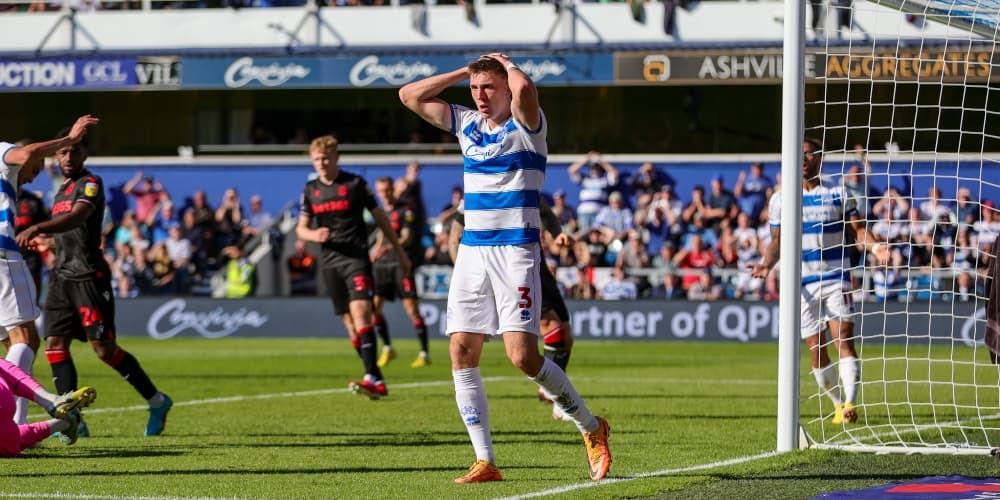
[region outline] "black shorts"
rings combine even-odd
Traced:
[[[321,269],[320,273],[333,302],[335,313],[339,316],[349,312],[349,305],[352,300],[371,300],[373,295],[373,283],[371,262],[366,258],[357,258],[340,255],[333,258],[328,266]]]
[[[544,261],[539,264],[540,270],[541,298],[541,309],[543,314],[550,310],[555,312],[561,321],[566,322],[570,320],[568,309],[561,293],[559,283],[547,267]]]
[[[94,278],[86,281],[74,281],[63,279],[53,272],[50,282],[44,309],[45,319],[44,323],[45,337],[68,337],[82,341],[108,339],[114,339],[116,335],[114,297],[109,277]]]
[[[385,300],[392,301],[398,298],[404,299],[417,297],[414,275],[412,271],[408,274],[404,275],[400,264],[398,262],[390,264],[383,264],[374,266],[374,285],[375,295],[384,298]]]

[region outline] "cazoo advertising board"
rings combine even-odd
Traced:
[[[216,338],[231,336],[252,337],[347,337],[341,321],[334,319],[330,300],[325,298],[287,298],[232,300],[187,297],[183,298],[140,298],[120,301],[117,324],[120,335],[144,335],[163,340],[178,336]],[[603,301],[569,301],[573,336],[581,340],[607,340],[773,342],[778,339],[778,304],[774,302],[719,301],[715,302],[664,302],[648,300],[623,302]],[[866,314],[856,328],[862,336],[878,335],[884,332],[908,332],[889,341],[919,342],[948,336],[970,346],[981,341],[985,328],[983,309],[970,304],[942,302],[908,311],[906,303],[859,303],[863,313],[886,310],[887,315]],[[446,302],[442,301],[421,301],[421,313],[432,336],[445,337]],[[392,324],[410,324],[397,302],[386,305],[386,320]]]

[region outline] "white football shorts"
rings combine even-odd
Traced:
[[[541,299],[539,270],[540,249],[538,244],[504,246],[476,246],[460,245],[449,287],[447,310],[447,334],[461,332],[494,335],[506,332],[525,332],[539,335]]]
[[[841,280],[829,280],[804,284],[801,288],[801,335],[803,339],[819,334],[823,329],[827,321],[853,322],[855,313],[853,299],[849,283]]]
[[[35,284],[26,262],[22,260],[0,260],[0,325],[3,329],[0,333],[0,340],[6,339],[8,335],[5,330],[37,319],[41,313],[36,297],[37,296]]]

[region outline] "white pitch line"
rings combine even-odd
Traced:
[[[175,402],[174,406],[178,407],[228,403],[295,397],[310,397],[344,393],[350,392],[348,388],[329,388],[304,391],[232,396]],[[711,385],[774,385],[776,381],[766,380],[717,380],[670,378],[613,378],[591,377],[574,377],[574,379],[585,380],[636,382],[662,382],[680,385],[694,384]],[[448,386],[453,384],[452,380],[431,381],[393,384],[392,389],[423,388],[427,387]],[[149,410],[147,405],[135,405],[134,406],[86,409],[86,414]],[[500,382],[505,381],[528,380],[524,377],[513,376],[484,377],[484,382]]]
[[[783,453],[774,451],[749,456],[739,457],[721,461],[678,468],[661,470],[653,472],[643,473],[617,478],[606,479],[596,482],[578,483],[534,492],[501,498],[497,500],[518,500],[565,493],[577,490],[647,478],[666,476],[680,473],[711,469],[726,466],[740,464],[777,456]]]
[[[54,493],[10,493],[0,491],[0,498],[19,498],[42,499],[73,500],[238,500],[238,497],[228,497],[224,498],[208,497],[188,497],[166,496],[143,496],[109,495],[81,494],[65,493],[58,492]]]

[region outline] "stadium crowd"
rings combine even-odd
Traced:
[[[564,231],[575,237],[576,245],[568,249],[553,244],[550,235],[543,236],[547,264],[557,277],[567,298],[615,300],[644,299],[668,300],[777,299],[777,271],[764,280],[749,276],[769,241],[768,199],[780,187],[778,175],[771,176],[762,163],[752,163],[730,183],[720,174],[706,176],[706,186],[698,183],[686,196],[676,192],[677,181],[663,168],[648,162],[626,177],[599,153],[593,150],[569,165],[569,177],[579,188],[577,207],[569,205],[565,191],[555,191],[548,199]],[[130,203],[118,218],[105,213],[106,256],[113,271],[117,296],[211,294],[210,277],[219,273],[229,284],[226,296],[236,298],[252,294],[254,265],[247,256],[247,244],[263,232],[275,230],[275,215],[263,211],[261,196],[253,194],[245,205],[236,189],[225,189],[217,203],[204,190],[179,195],[140,171],[121,189]],[[993,201],[976,201],[968,187],[959,187],[954,200],[942,200],[941,190],[933,186],[924,196],[912,192],[906,175],[882,192],[867,182],[868,162],[860,147],[857,162],[842,175],[829,180],[844,183],[856,199],[872,233],[892,250],[889,266],[877,266],[855,251],[853,277],[859,300],[901,300],[923,298],[967,300],[984,295],[984,280],[1000,225]],[[428,222],[423,240],[423,266],[449,266],[447,236],[463,194],[458,186],[440,211],[428,212],[419,190],[419,165],[413,163],[395,184],[396,193]],[[316,294],[316,257],[310,246],[298,241],[284,261],[293,295]],[[37,202],[19,204],[19,210],[39,210]],[[49,169],[56,186],[60,181],[57,171]],[[32,220],[19,213],[19,222]]]

